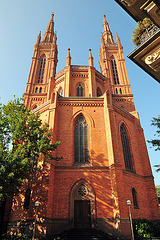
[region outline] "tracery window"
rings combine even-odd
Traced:
[[[99,87],[97,89],[97,97],[101,96],[102,94],[102,93]]]
[[[42,93],[42,86],[39,91],[39,93]]]
[[[36,87],[35,93],[39,92],[38,91],[38,87]]]
[[[114,57],[112,55],[111,60],[111,64],[113,76],[114,82],[114,84],[119,84],[119,78],[117,69],[117,65]]]
[[[120,128],[121,138],[122,143],[123,151],[125,166],[126,170],[133,171],[132,161],[131,159],[131,155],[129,141],[128,137],[124,124],[122,124]]]
[[[133,200],[134,208],[138,208],[138,202],[137,197],[137,193],[135,189],[136,188],[132,188],[132,194]]]
[[[43,56],[40,61],[40,65],[38,77],[38,81],[36,82],[40,83],[43,83],[44,71],[45,71],[46,59],[46,58],[47,57]]]
[[[84,163],[89,162],[89,158],[88,143],[88,125],[83,115],[80,115],[78,119],[76,120],[74,130],[75,140],[74,140],[75,158],[75,163]]]
[[[29,209],[30,197],[31,193],[31,189],[29,188],[28,188],[25,193],[24,207],[24,209]]]
[[[79,97],[83,96],[84,92],[84,90],[82,84],[80,83],[77,87],[77,96],[79,96]]]

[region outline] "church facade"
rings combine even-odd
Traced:
[[[52,134],[52,141],[62,141],[54,156],[63,157],[60,161],[49,161],[40,156],[40,161],[42,169],[41,173],[25,185],[25,194],[21,194],[13,200],[9,226],[12,230],[16,228],[18,223],[23,220],[24,226],[31,228],[34,220],[34,204],[37,199],[40,204],[38,208],[37,231],[44,236],[59,233],[70,228],[95,228],[106,232],[130,236],[130,228],[128,208],[126,201],[131,200],[132,219],[143,218],[155,220],[160,218],[159,206],[142,127],[139,120],[138,114],[135,108],[123,54],[123,47],[117,34],[115,43],[105,16],[103,16],[103,32],[100,39],[101,43],[99,50],[99,61],[101,72],[97,71],[94,66],[91,50],[89,49],[88,66],[71,64],[70,48],[66,58],[66,65],[60,72],[56,73],[56,68],[58,60],[58,52],[53,17],[53,13],[42,41],[40,33],[35,44],[31,67],[24,98],[25,106],[40,114],[42,121],[48,123]]]

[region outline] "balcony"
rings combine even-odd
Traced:
[[[150,24],[149,26],[142,31],[142,33],[138,39],[139,44],[138,46],[142,44],[147,41],[150,37],[157,33],[160,29],[155,25],[154,24]]]

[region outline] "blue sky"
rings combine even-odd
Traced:
[[[102,29],[103,14],[105,14],[115,41],[117,31],[124,49],[124,56],[126,60],[127,69],[136,108],[138,110],[142,127],[144,130],[146,140],[153,139],[156,128],[150,126],[152,117],[157,117],[160,112],[158,106],[158,102],[160,102],[160,85],[152,78],[127,58],[127,56],[134,48],[131,41],[132,33],[137,23],[113,0],[62,0],[14,0],[1,1],[0,16],[0,28],[1,32],[0,41],[0,73],[1,79],[0,92],[1,102],[6,103],[13,98],[13,95],[20,97],[25,91],[27,81],[29,73],[35,42],[40,30],[43,36],[51,16],[51,13],[54,12],[55,29],[57,31],[58,45],[58,59],[57,72],[64,68],[66,62],[67,48],[71,49],[72,65],[88,65],[88,49],[91,48],[94,59],[94,64],[97,70],[100,70],[98,62],[98,54],[100,42],[100,37]],[[148,150],[156,185],[160,183],[160,173],[156,173],[152,165],[160,163],[159,159],[160,153],[154,151],[154,148],[150,148],[149,144],[147,143]]]

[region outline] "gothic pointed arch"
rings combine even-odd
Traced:
[[[125,169],[131,171],[133,171],[133,167],[131,153],[129,138],[126,127],[125,126],[123,122],[120,127],[121,141],[122,143],[123,153],[125,165]]]
[[[39,67],[38,78],[37,83],[43,83],[44,77],[45,68],[46,64],[46,56],[44,55],[42,55],[40,59]]]
[[[87,201],[90,207],[90,214],[91,226],[94,227],[95,223],[96,216],[95,201],[95,194],[94,190],[90,184],[84,179],[82,178],[73,185],[70,191],[70,221],[73,225],[74,228],[75,221],[76,201],[83,202]],[[80,210],[81,212],[81,209]]]
[[[115,84],[117,84],[115,85],[120,84],[119,79],[117,67],[117,64],[114,56],[112,55],[110,59],[112,72],[113,78],[114,85]]]
[[[75,120],[74,125],[74,163],[79,164],[89,163],[89,158],[88,141],[88,124],[83,114],[79,114]]]
[[[95,128],[95,122],[91,115],[84,111],[84,110],[80,110],[76,112],[72,117],[70,122],[70,126],[74,126],[73,125],[75,121],[79,114],[80,116],[80,114],[84,115],[84,116],[86,119],[88,123],[91,127]]]

